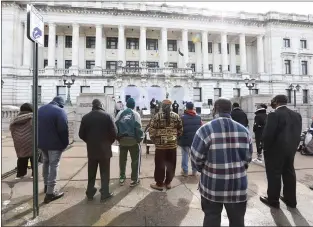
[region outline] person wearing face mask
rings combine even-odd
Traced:
[[[108,198],[114,194],[109,192],[110,168],[110,160],[112,156],[112,151],[111,146],[114,142],[117,136],[117,132],[114,121],[111,116],[104,111],[102,104],[99,99],[94,99],[92,103],[92,111],[82,117],[79,133],[79,137],[87,144],[88,164],[88,184],[87,188],[86,195],[89,200],[92,200],[97,190],[95,187],[95,184],[98,166],[99,164],[100,171],[101,183],[101,187],[100,191],[101,195],[101,202]]]
[[[220,98],[215,101],[213,113],[214,119],[210,122],[200,127],[195,134],[191,148],[191,158],[193,165],[197,171],[201,173],[199,188],[201,196],[201,201],[202,209],[205,215],[203,223],[203,226],[221,226],[221,214],[224,205],[229,219],[229,226],[236,226],[243,227],[247,204],[247,190],[248,186],[247,173],[248,164],[251,160],[253,149],[252,140],[249,130],[241,124],[231,118],[231,113],[232,105],[230,99]]]

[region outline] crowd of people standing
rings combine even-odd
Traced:
[[[201,117],[195,113],[193,102],[186,102],[186,109],[182,115],[178,115],[179,106],[176,101],[172,103],[168,98],[159,103],[156,99],[151,100],[150,107],[154,110],[148,126],[150,137],[155,146],[155,161],[154,182],[149,186],[155,190],[171,189],[171,183],[175,175],[177,156],[177,146],[181,147],[182,156],[181,173],[186,178],[189,174],[188,170],[189,156],[191,157],[192,176],[201,173],[199,185],[202,209],[205,215],[203,226],[220,226],[222,208],[226,209],[231,226],[244,226],[244,219],[247,203],[247,191],[248,185],[247,170],[251,161],[262,163],[264,158],[268,185],[267,196],[260,196],[260,201],[274,208],[279,208],[279,200],[283,201],[288,206],[293,208],[297,206],[296,193],[296,176],[294,166],[294,159],[300,140],[302,125],[301,115],[287,108],[288,98],[284,95],[276,95],[271,102],[271,107],[275,110],[267,115],[265,104],[259,105],[256,111],[253,127],[257,148],[257,158],[252,160],[253,148],[252,137],[248,127],[249,123],[247,116],[237,103],[232,104],[230,100],[223,98],[217,99],[214,104],[213,115],[213,120],[203,125]],[[97,170],[99,165],[101,180],[101,200],[103,201],[114,195],[109,189],[110,171],[110,160],[112,156],[112,144],[117,140],[119,144],[119,159],[120,185],[124,185],[126,177],[126,165],[129,151],[131,159],[131,178],[130,187],[140,184],[141,148],[140,144],[144,137],[140,115],[135,109],[135,102],[134,98],[128,98],[125,110],[121,103],[117,103],[115,119],[106,112],[100,100],[96,99],[92,101],[92,110],[82,118],[78,136],[87,144],[88,170],[88,184],[85,196],[91,201],[96,193],[95,183]],[[55,190],[58,169],[62,153],[69,144],[69,132],[67,118],[64,108],[64,100],[60,97],[55,97],[52,102],[39,108],[38,115],[39,148],[43,155],[43,173],[45,198],[43,202],[47,203],[62,197],[64,193]],[[32,108],[30,104],[23,104],[17,117],[12,121],[10,128],[18,158],[17,179],[25,176],[27,172],[27,161],[32,158],[31,149],[31,134]],[[281,178],[283,182],[283,196],[280,195],[281,187]]]

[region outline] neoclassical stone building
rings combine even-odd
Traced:
[[[244,82],[245,78],[255,79],[255,85],[252,90],[251,94],[287,94],[293,103],[293,93],[288,86],[300,84],[300,89],[296,93],[296,104],[312,106],[313,100],[313,15],[286,14],[275,12],[269,12],[265,14],[255,14],[243,12],[219,12],[206,9],[171,6],[128,3],[91,2],[59,2],[49,1],[45,3],[35,3],[36,8],[42,13],[45,23],[45,45],[39,49],[39,101],[46,104],[56,95],[66,96],[68,91],[63,82],[63,75],[75,75],[75,82],[70,89],[72,102],[76,103],[76,97],[81,93],[105,93],[123,101],[130,96],[134,97],[140,107],[147,107],[152,98],[163,99],[167,91],[171,99],[179,102],[191,100],[201,105],[207,104],[221,96],[229,98],[248,95],[249,91]],[[25,23],[26,19],[26,2],[2,2],[2,78],[3,82],[2,103],[16,105],[31,101],[32,89],[32,44],[26,37]]]

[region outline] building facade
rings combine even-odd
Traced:
[[[293,104],[295,95],[289,85],[301,85],[296,93],[296,103],[310,106],[313,102],[313,15],[284,14],[276,12],[269,12],[265,14],[254,14],[242,12],[220,12],[204,9],[170,6],[163,4],[159,6],[146,4],[97,2],[51,2],[45,3],[36,2],[35,7],[42,13],[45,23],[45,45],[39,48],[39,102],[48,103],[55,95],[67,96],[68,89],[64,85],[63,76],[75,75],[75,82],[70,89],[72,103],[76,104],[76,97],[81,93],[105,93],[124,102],[127,97],[133,96],[140,108],[148,107],[152,97],[161,100],[168,94],[170,99],[180,102],[192,100],[200,105],[208,105],[221,96],[231,98],[251,94],[287,94]],[[32,93],[32,44],[26,37],[26,2],[2,2],[2,78],[3,82],[2,97],[2,104],[17,105],[31,101]],[[246,78],[255,79],[254,87],[249,91],[244,81]]]

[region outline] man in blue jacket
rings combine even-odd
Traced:
[[[46,195],[43,203],[50,203],[50,202],[60,198],[64,195],[64,193],[55,191],[56,181],[59,164],[62,152],[65,150],[69,143],[69,137],[68,122],[66,113],[63,108],[64,106],[64,101],[62,97],[55,97],[52,102],[41,107],[38,111],[38,148],[42,150],[43,158],[43,175]]]
[[[188,176],[188,166],[190,151],[193,140],[194,137],[198,129],[201,127],[202,123],[201,117],[197,115],[195,111],[194,110],[194,104],[191,102],[187,102],[186,105],[186,109],[184,113],[181,118],[182,119],[183,127],[183,133],[181,137],[179,139],[179,146],[181,146],[182,156],[182,169],[181,174],[186,177]],[[195,177],[197,170],[192,165],[192,173]]]

